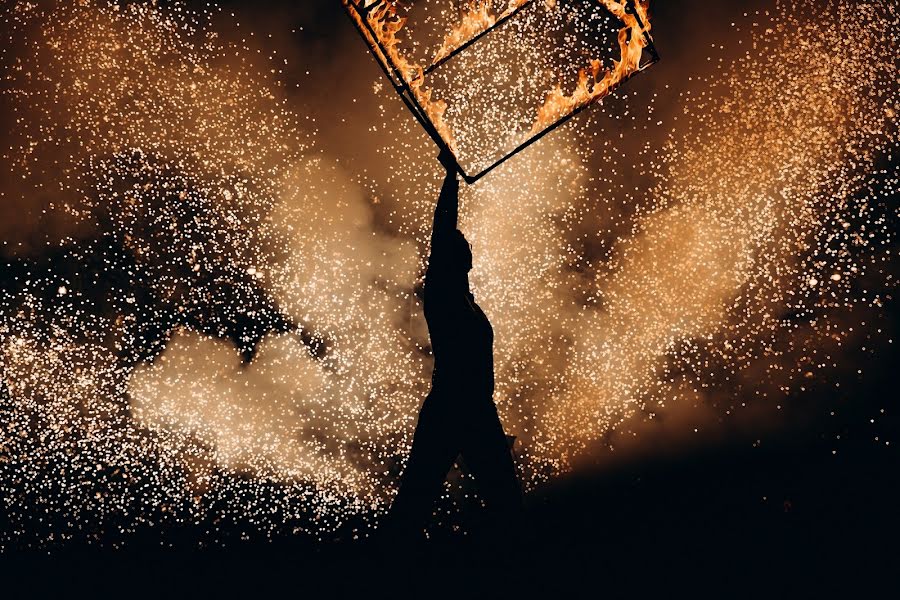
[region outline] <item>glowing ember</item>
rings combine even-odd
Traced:
[[[640,20],[633,15],[626,12],[624,4],[609,0],[600,0],[604,6],[624,23],[624,27],[619,31],[618,40],[620,51],[620,59],[614,62],[613,68],[602,72],[601,61],[592,59],[589,71],[583,68],[579,72],[578,81],[574,91],[567,95],[559,84],[549,93],[544,103],[538,110],[535,122],[531,129],[532,135],[550,126],[563,117],[588,104],[601,99],[610,93],[615,86],[640,69],[644,48],[646,48],[650,26],[645,0],[635,4]]]
[[[438,133],[451,150],[456,151],[456,146],[452,132],[443,120],[447,107],[445,102],[432,98],[432,91],[425,87],[424,68],[406,59],[399,49],[400,39],[398,35],[406,23],[406,19],[397,15],[396,0],[343,0],[345,5],[352,2],[357,8],[348,12],[356,22],[383,64],[389,68],[396,67]],[[361,14],[365,15],[365,24],[362,19]],[[371,38],[374,32],[375,39]]]
[[[461,17],[444,37],[429,67],[424,69],[410,58],[417,41],[404,51],[397,33],[403,30],[413,39],[417,32],[409,28],[409,17],[399,17],[397,2],[353,4],[354,10],[348,10],[386,70],[399,76],[398,91],[407,86],[421,109],[409,106],[420,118],[431,122],[438,137],[452,149],[470,180],[478,178],[510,156],[536,140],[539,134],[558,125],[588,104],[604,97],[626,79],[652,62],[641,65],[644,49],[650,46],[648,17],[646,4],[635,3],[633,10],[614,0],[599,0],[594,6],[601,6],[617,20],[616,55],[607,68],[603,57],[590,59],[590,69],[580,69],[574,91],[564,93],[564,83],[557,81],[553,88],[541,84],[549,73],[567,71],[570,65],[557,65],[564,54],[594,52],[600,18],[587,7],[575,4],[562,7],[553,2],[512,1],[497,15],[488,0],[478,0],[467,4]],[[529,115],[530,122],[525,127],[512,115],[506,115],[506,123],[494,116],[500,106],[502,111],[516,110],[512,105],[533,102],[537,112]],[[460,89],[448,83],[461,75],[456,71],[466,71],[472,84]],[[517,42],[506,38],[517,31],[519,42],[530,51],[524,54],[516,52]],[[482,127],[477,131],[468,125],[467,120],[482,120]],[[418,19],[420,28],[437,19],[433,16]],[[488,40],[481,35],[502,24],[504,30],[490,34]],[[535,38],[529,45],[524,41],[525,30]],[[575,46],[562,53],[559,44]],[[444,66],[448,59],[455,63],[452,67]],[[503,56],[503,46],[511,53]],[[475,84],[482,81],[481,90]]]
[[[460,20],[445,37],[433,60],[433,64],[447,57],[466,43],[492,27],[500,20],[507,17],[531,0],[511,0],[507,9],[499,15],[495,15],[491,9],[489,0],[473,0],[468,6]]]

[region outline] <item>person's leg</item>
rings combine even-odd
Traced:
[[[461,453],[466,464],[474,478],[479,494],[484,500],[488,510],[501,520],[505,521],[517,519],[522,509],[522,495],[510,449],[495,407],[492,402],[486,401],[469,411],[462,427],[465,431]]]
[[[401,480],[400,488],[391,507],[388,519],[388,526],[393,536],[402,541],[417,538],[427,522],[435,500],[438,496],[447,474],[459,452],[446,405],[446,400],[429,395],[420,412],[409,458]]]

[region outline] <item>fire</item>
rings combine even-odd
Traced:
[[[479,35],[532,0],[510,0],[508,7],[501,15],[494,15],[490,9],[488,0],[473,0],[469,5],[467,10],[458,24],[448,33],[433,60],[433,64],[447,57],[467,42]],[[548,7],[551,1],[555,4],[555,0],[548,0]]]
[[[370,45],[375,51],[380,61],[390,69],[393,64],[441,137],[452,151],[456,154],[456,144],[451,130],[444,120],[447,104],[443,101],[433,99],[432,91],[424,86],[424,68],[403,56],[399,49],[400,39],[398,35],[405,26],[407,19],[398,15],[396,0],[344,0],[344,5],[353,2],[357,9],[348,11],[366,37]],[[360,12],[364,12],[369,26],[377,39],[377,44],[366,25],[361,21]]]
[[[613,61],[613,68],[601,73],[601,64],[599,60],[591,60],[590,69],[580,69],[577,86],[571,94],[566,94],[558,84],[548,95],[544,103],[539,109],[530,133],[536,134],[565,116],[587,104],[604,97],[617,85],[632,74],[640,70],[640,63],[643,51],[647,44],[646,34],[651,30],[646,0],[635,2],[634,6],[640,20],[625,10],[625,4],[612,0],[598,0],[613,14],[625,24],[618,34],[618,42],[620,49],[620,61]]]
[[[572,112],[609,94],[615,86],[640,69],[640,63],[650,27],[648,12],[648,0],[638,0],[633,4],[636,15],[626,11],[626,3],[619,0],[597,0],[624,24],[618,35],[620,58],[611,69],[603,70],[600,60],[592,60],[588,68],[580,69],[575,89],[567,94],[559,83],[549,92],[542,106],[537,109],[537,114],[531,129],[533,136]],[[456,155],[457,147],[453,133],[444,118],[448,107],[447,102],[433,98],[433,91],[425,85],[425,68],[402,54],[400,47],[400,34],[407,24],[407,19],[398,13],[398,0],[343,0],[345,5],[353,4],[355,10],[348,10],[383,65],[397,73],[403,80],[439,135]],[[460,20],[446,35],[431,64],[435,64],[445,59],[462,46],[534,0],[510,0],[505,10],[498,15],[492,11],[488,0],[470,0]],[[557,6],[555,0],[544,0],[545,5],[551,10]]]

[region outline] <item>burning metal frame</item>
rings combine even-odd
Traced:
[[[524,0],[517,6],[503,15],[492,24],[425,68],[418,69],[418,73],[412,81],[403,76],[403,71],[371,25],[369,15],[378,10],[383,10],[390,0],[342,0],[345,9],[376,60],[409,110],[440,149],[456,156],[451,143],[442,136],[439,129],[423,106],[414,90],[422,84],[422,79],[496,29],[503,26],[536,0]],[[556,129],[593,104],[610,94],[622,84],[659,61],[659,55],[648,32],[650,23],[645,22],[646,11],[637,11],[634,4],[640,0],[623,0],[624,12],[636,19],[644,38],[640,60],[636,68],[611,85],[601,94],[576,106],[536,132],[509,152],[476,174],[468,174],[457,161],[458,173],[471,185],[522,151]],[[600,2],[610,15],[617,18],[604,3]],[[417,82],[418,86],[411,85]]]

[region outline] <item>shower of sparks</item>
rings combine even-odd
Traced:
[[[4,8],[3,107],[12,126],[4,152],[3,205],[22,206],[20,222],[2,223],[0,493],[8,519],[0,547],[45,547],[79,540],[118,546],[146,536],[164,543],[189,526],[201,545],[298,533],[321,537],[350,527],[364,534],[389,504],[430,376],[428,340],[418,295],[436,186],[435,164],[408,141],[422,134],[404,113],[386,114],[384,154],[393,158],[383,181],[366,182],[316,151],[320,132],[289,99],[279,79],[286,56],[257,52],[263,41],[233,42],[216,33],[227,15],[172,6],[94,3],[12,3]],[[897,142],[897,5],[887,1],[784,4],[773,15],[751,15],[735,26],[750,29],[746,56],[698,80],[669,117],[644,99],[639,112],[624,97],[558,132],[464,193],[462,224],[475,249],[474,292],[495,326],[496,400],[508,433],[515,434],[520,473],[528,489],[616,448],[675,407],[713,403],[724,418],[750,403],[786,397],[811,376],[828,378],[854,310],[880,307],[892,292]],[[667,144],[628,154],[623,138],[670,126]],[[388,104],[394,91],[375,88],[378,101]],[[36,223],[23,215],[36,206]]]

